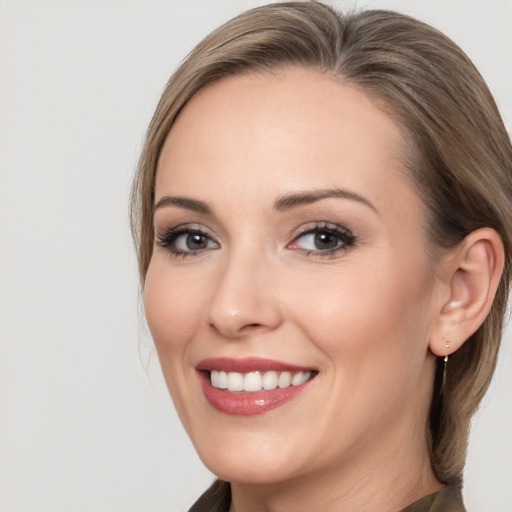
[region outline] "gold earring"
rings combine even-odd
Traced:
[[[446,380],[447,366],[448,361],[449,357],[449,350],[450,346],[449,344],[449,340],[446,340],[446,344],[445,346],[446,350],[446,354],[444,357],[444,366],[443,370],[442,387],[444,390]]]

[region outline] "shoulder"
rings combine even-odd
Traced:
[[[446,486],[434,493],[424,497],[400,511],[401,512],[466,512],[462,499],[461,489],[460,486],[454,485]]]
[[[228,512],[231,504],[231,492],[229,483],[217,479],[194,504],[189,510],[189,512]]]

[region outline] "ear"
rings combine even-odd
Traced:
[[[503,271],[504,261],[504,249],[502,241],[497,232],[490,228],[482,228],[472,232],[454,249],[441,262],[442,267],[440,273],[444,284],[441,305],[429,345],[430,350],[436,355],[442,357],[455,352],[480,327],[490,311],[500,280]]]

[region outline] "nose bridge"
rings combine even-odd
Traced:
[[[267,330],[274,329],[280,322],[280,312],[276,294],[269,278],[272,273],[270,260],[265,255],[264,251],[258,250],[251,244],[240,244],[226,252],[222,267],[219,271],[219,275],[210,305],[208,322],[217,331],[226,337],[235,338],[256,330]]]

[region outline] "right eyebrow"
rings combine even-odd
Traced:
[[[167,207],[172,206],[193,211],[199,213],[208,215],[212,215],[212,209],[204,202],[188,198],[176,196],[164,196],[160,198],[153,208],[153,214],[159,209]]]

